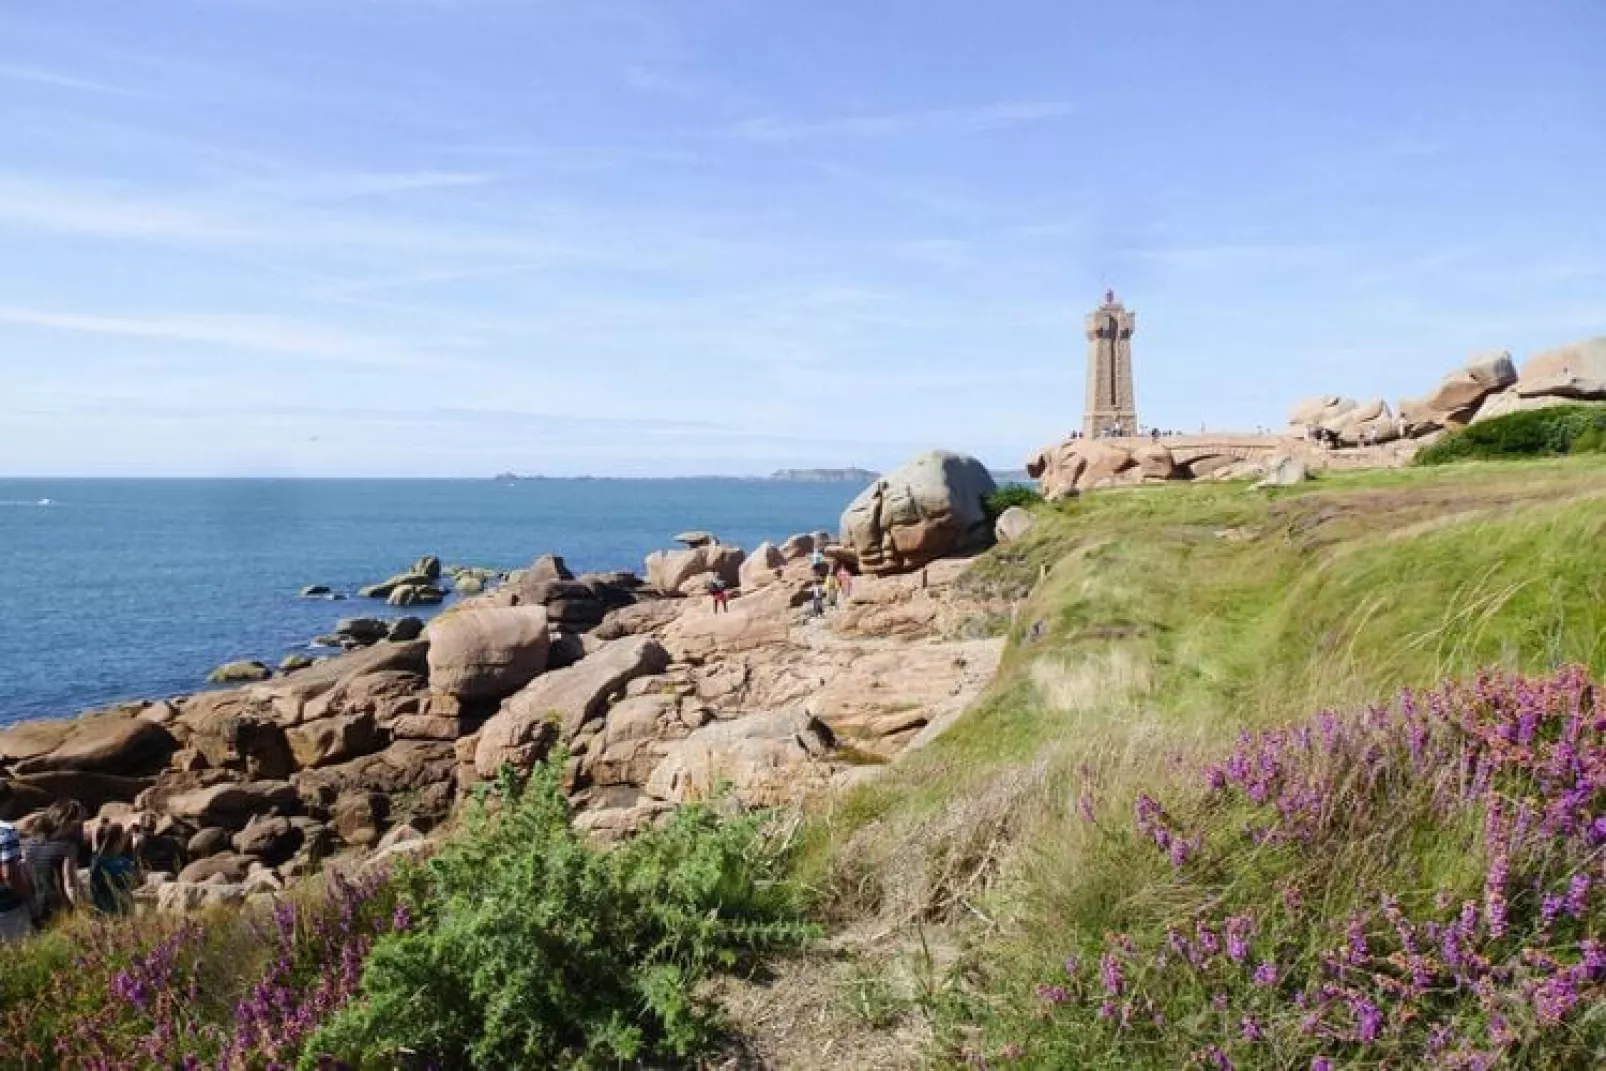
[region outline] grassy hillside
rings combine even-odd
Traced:
[[[1261,495],[1233,485],[1175,485],[1099,493],[1041,516],[1027,542],[992,552],[971,582],[1025,593],[1000,675],[987,697],[946,735],[840,801],[815,824],[807,873],[838,922],[919,927],[923,941],[958,945],[958,961],[939,979],[883,994],[884,1020],[920,1013],[935,1029],[941,1058],[1045,1066],[1321,1066],[1325,1044],[1342,1064],[1358,1059],[1460,1059],[1495,1051],[1545,1065],[1562,1050],[1526,1034],[1502,1045],[1509,1014],[1451,1003],[1434,1013],[1407,1001],[1377,1039],[1357,1025],[1310,1024],[1309,1001],[1364,1011],[1372,1005],[1321,957],[1350,927],[1367,925],[1385,893],[1427,917],[1485,893],[1491,840],[1478,834],[1484,801],[1446,810],[1437,772],[1387,765],[1395,730],[1375,716],[1376,741],[1279,759],[1279,789],[1307,781],[1333,790],[1325,807],[1354,821],[1277,848],[1261,846],[1255,813],[1273,804],[1210,788],[1211,764],[1265,743],[1239,734],[1303,722],[1319,711],[1389,703],[1397,691],[1496,669],[1540,674],[1566,662],[1606,670],[1606,463],[1578,458],[1334,476],[1298,489]],[[1271,1008],[1249,978],[1174,977],[1177,935],[1205,926],[1219,943],[1226,912],[1285,900],[1294,885],[1305,907],[1254,923],[1285,961]],[[1437,759],[1465,757],[1476,715],[1433,728]],[[1111,1005],[1099,959],[1112,951],[1131,976]],[[1588,1052],[1600,1028],[1568,1020],[1569,1035]],[[1462,1024],[1430,1042],[1414,1025],[1442,1023]],[[1131,1016],[1170,1018],[1165,1029],[1128,1024]],[[1149,841],[1180,842],[1181,866]]]

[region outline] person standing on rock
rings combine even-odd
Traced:
[[[810,587],[811,609],[811,616],[815,618],[823,617],[824,611],[824,591],[820,581],[817,576],[811,583]]]
[[[835,571],[840,597],[844,601],[851,597],[852,589],[852,575],[845,563],[839,561]]]
[[[840,582],[834,571],[826,577],[824,588],[826,606],[831,609],[837,608],[839,602]]]
[[[714,613],[728,612],[728,590],[724,580],[716,576],[710,579],[707,584],[707,590],[710,594]]]
[[[30,909],[31,891],[27,870],[23,862],[20,837],[15,826],[0,820],[0,943],[20,941],[32,932]]]
[[[822,549],[817,545],[812,552],[810,558],[812,571],[816,577],[822,577],[825,575],[827,568],[825,557]]]

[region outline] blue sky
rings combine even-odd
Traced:
[[[1180,428],[1274,425],[1299,396],[1330,391],[1390,398],[1422,392],[1469,353],[1502,346],[1522,355],[1606,330],[1606,7],[1597,0],[1340,2],[936,0],[219,0],[56,3],[0,0],[0,474],[675,474],[854,464],[882,468],[934,445],[969,451],[1002,468],[1079,423],[1084,355],[1080,318],[1109,284],[1140,314],[1134,355],[1141,420]]]

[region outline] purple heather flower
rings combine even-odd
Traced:
[[[1211,1046],[1205,1053],[1206,1062],[1218,1071],[1232,1071],[1234,1066],[1226,1053],[1216,1046]]]
[[[1278,980],[1278,971],[1274,962],[1264,960],[1255,970],[1252,976],[1252,981],[1256,986],[1267,987],[1276,985]]]
[[[1046,1003],[1058,1005],[1067,1003],[1070,999],[1069,993],[1063,986],[1043,984],[1036,987],[1037,996]]]
[[[1253,1017],[1246,1016],[1241,1019],[1241,1037],[1247,1042],[1260,1042],[1264,1036],[1261,1027]]]
[[[1351,1012],[1355,1016],[1358,1039],[1364,1043],[1370,1043],[1376,1040],[1380,1033],[1384,1017],[1375,1004],[1363,997],[1352,996],[1349,1001]]]
[[[1096,814],[1093,796],[1090,792],[1084,790],[1079,796],[1078,803],[1078,811],[1083,821],[1089,824],[1096,823]]]
[[[1592,882],[1590,877],[1587,873],[1580,871],[1574,875],[1570,882],[1565,904],[1565,908],[1568,914],[1576,919],[1582,919],[1587,907],[1589,894]]]
[[[1104,989],[1112,996],[1120,996],[1124,987],[1124,979],[1120,963],[1115,955],[1107,953],[1102,956],[1100,961],[1101,979]]]
[[[1312,1059],[1310,1067],[1310,1071],[1332,1071],[1332,1063],[1328,1058],[1319,1056]]]
[[[1253,926],[1252,917],[1245,915],[1236,915],[1229,918],[1224,925],[1227,938],[1226,946],[1228,958],[1235,963],[1242,963],[1247,959],[1249,950],[1248,936]]]
[[[1072,955],[1066,958],[1064,962],[1064,967],[1065,971],[1068,976],[1075,976],[1079,968],[1080,964],[1079,957]]]

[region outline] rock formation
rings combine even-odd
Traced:
[[[985,466],[976,458],[935,450],[919,456],[893,472],[879,478],[854,499],[841,516],[841,543],[854,553],[861,569],[870,573],[881,574],[908,571],[943,556],[986,545],[992,535],[983,501],[997,486]]]

